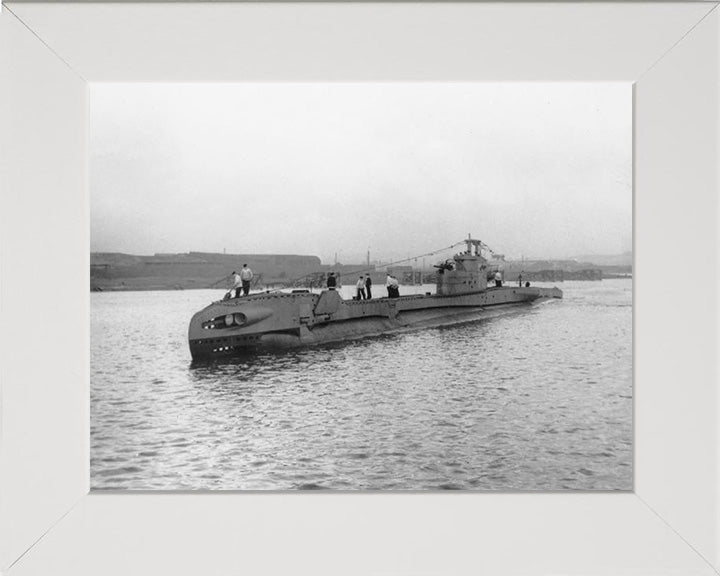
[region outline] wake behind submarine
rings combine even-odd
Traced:
[[[189,327],[189,346],[193,361],[203,361],[269,349],[290,348],[341,341],[396,332],[416,328],[435,327],[462,321],[464,317],[474,317],[485,309],[525,305],[563,296],[561,289],[512,286],[488,286],[488,264],[482,253],[483,242],[468,237],[465,250],[438,267],[436,294],[414,295],[366,300],[344,300],[336,290],[328,289],[317,295],[308,291],[288,293],[270,292],[226,299],[215,302],[193,315]]]

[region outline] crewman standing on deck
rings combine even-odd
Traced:
[[[251,269],[246,265],[248,264],[243,264],[243,267],[240,273],[240,277],[242,281],[242,286],[243,292],[245,296],[249,295],[250,287],[250,283],[253,277],[253,273]]]
[[[356,284],[356,293],[357,291],[356,300],[362,300],[366,299],[365,288],[365,281],[363,276],[361,275],[358,280]]]
[[[499,270],[495,273],[495,274],[494,278],[496,287],[501,287],[502,285],[502,276]]]
[[[234,291],[234,297],[240,297],[241,287],[242,287],[242,283],[240,275],[238,275],[236,271],[232,271],[232,276],[233,284],[229,292],[230,296],[232,297]]]
[[[386,281],[386,286],[389,298],[395,298],[399,297],[399,284],[397,280],[393,274],[388,273]]]
[[[328,277],[327,280],[327,288],[330,290],[335,290],[337,285],[337,281],[334,272],[330,272]]]
[[[372,298],[372,280],[369,273],[368,275],[367,273],[365,281],[366,295],[367,300]]]

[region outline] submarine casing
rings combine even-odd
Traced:
[[[199,361],[253,352],[264,349],[281,349],[336,342],[421,328],[442,326],[482,318],[490,311],[515,306],[527,305],[552,298],[562,298],[562,292],[557,288],[519,287],[503,286],[456,294],[415,295],[365,300],[343,300],[337,291],[328,290],[318,294],[307,292],[258,294],[215,302],[193,316],[189,329],[189,344],[193,361]]]

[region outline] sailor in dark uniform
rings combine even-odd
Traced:
[[[372,281],[370,276],[369,273],[366,277],[365,281],[366,293],[366,298],[371,300],[372,296]]]
[[[388,273],[386,282],[386,286],[388,293],[388,298],[399,298],[399,284],[397,280],[394,275]]]
[[[328,277],[327,280],[327,288],[330,290],[335,290],[337,285],[337,281],[334,272],[330,272]]]

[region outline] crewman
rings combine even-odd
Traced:
[[[330,272],[328,277],[327,280],[327,288],[330,290],[335,290],[337,285],[337,280],[334,272]]]
[[[523,276],[522,275],[522,271],[521,271],[518,276],[518,286],[521,287],[522,287],[522,280]]]
[[[388,272],[386,282],[386,286],[389,298],[395,298],[399,297],[399,285],[398,281],[395,276]]]
[[[502,285],[502,276],[499,270],[495,273],[494,280],[495,278],[495,286],[497,287],[501,287]]]
[[[240,277],[242,282],[242,289],[245,296],[249,295],[250,287],[250,283],[253,277],[253,273],[247,264],[243,264],[243,267],[240,273]]]
[[[233,284],[229,292],[232,296],[234,290],[234,297],[240,297],[240,293],[242,288],[242,283],[240,275],[236,271],[232,271],[232,276]]]
[[[366,293],[366,298],[371,300],[372,296],[372,280],[370,274],[367,274],[366,277],[365,283]]]
[[[363,276],[361,275],[358,280],[356,284],[356,300],[362,300],[366,299],[365,288],[365,281]]]

